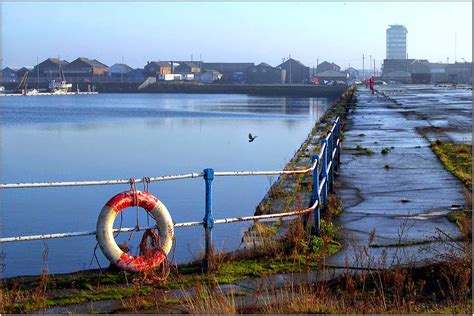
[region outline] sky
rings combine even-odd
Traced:
[[[58,57],[71,61],[80,56],[96,59],[109,65],[123,61],[133,67],[143,67],[147,61],[160,60],[199,60],[201,55],[203,61],[265,62],[277,67],[285,57],[290,56],[311,67],[325,60],[339,64],[343,68],[350,66],[361,69],[363,53],[366,69],[370,58],[374,58],[378,69],[386,54],[385,43],[386,30],[389,24],[401,24],[407,27],[407,49],[409,58],[427,59],[433,62],[453,62],[456,53],[457,61],[472,61],[472,3],[422,2],[379,3],[373,2],[274,2],[257,3],[245,2],[145,2],[141,3],[123,2],[2,2],[2,67],[34,66],[37,60],[41,61],[49,57]]]

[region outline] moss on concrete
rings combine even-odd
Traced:
[[[431,144],[431,148],[443,164],[445,168],[459,179],[467,187],[469,191],[472,191],[472,145],[466,144],[459,144],[444,142],[438,140]]]

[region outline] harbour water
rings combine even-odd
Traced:
[[[316,121],[324,112],[332,100],[321,98],[257,97],[242,95],[136,94],[101,94],[93,95],[25,97],[2,97],[2,183],[26,182],[97,180],[139,178],[201,171],[209,166],[217,171],[246,170],[273,170],[282,168],[298,148]],[[116,194],[131,188],[127,185],[3,190],[2,195],[2,237],[34,234],[95,230],[98,213],[107,200]],[[95,236],[3,244],[4,277],[40,273],[45,260],[50,273],[61,273],[99,267],[92,254],[96,245]],[[213,206],[215,218],[253,215],[255,208],[274,179],[266,177],[216,178],[213,190]],[[150,184],[149,190],[165,204],[175,222],[200,221],[204,215],[204,180],[199,178]],[[203,245],[203,228],[197,227],[176,229],[176,246],[173,252],[175,262],[189,261],[201,256]],[[240,223],[216,226],[213,236],[218,249],[231,250],[239,246],[242,233],[249,224]],[[136,223],[136,212],[129,208],[124,213],[122,226],[133,227]],[[135,233],[129,243],[134,254],[140,233]],[[101,267],[109,264],[98,249],[97,256]],[[139,214],[139,223],[145,225],[148,219],[142,210]],[[130,233],[122,233],[118,239],[119,243],[130,238]],[[259,136],[253,143],[248,142],[248,133]],[[48,255],[44,261],[45,248]]]

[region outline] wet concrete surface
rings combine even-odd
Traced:
[[[401,109],[403,113],[416,121],[422,121],[430,127],[438,128],[442,130],[427,133],[427,137],[431,141],[438,139],[461,143],[472,143],[472,90],[449,87],[437,87],[426,85],[401,85],[397,86],[387,85],[379,88],[379,92],[383,93],[396,102],[397,108]],[[448,129],[444,131],[441,129]]]
[[[462,142],[468,142],[472,124],[471,114],[472,110],[471,91],[448,90],[431,87],[408,88],[401,86],[380,89],[385,94],[371,95],[367,89],[361,88],[358,93],[358,104],[355,110],[348,116],[341,158],[341,170],[336,182],[336,189],[344,202],[344,213],[334,221],[343,227],[346,246],[343,250],[328,259],[329,264],[340,266],[358,266],[369,261],[378,262],[383,261],[383,266],[416,262],[432,259],[444,250],[444,246],[435,241],[446,234],[456,239],[460,235],[457,227],[445,218],[452,206],[465,204],[462,185],[454,176],[447,172],[429,147],[430,136],[419,134],[419,128],[434,126],[456,126]],[[366,156],[354,149],[359,145],[370,150],[374,153]],[[442,132],[433,134],[436,139],[451,136]],[[390,152],[381,154],[384,147]],[[403,244],[413,244],[409,246],[398,247]],[[372,247],[368,247],[370,238]]]
[[[118,309],[122,308],[123,304],[120,300],[106,300],[104,301],[90,302],[79,304],[75,304],[64,306],[58,306],[50,308],[40,312],[43,314],[82,314],[105,313],[110,313]]]

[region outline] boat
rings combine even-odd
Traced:
[[[68,83],[65,79],[65,77],[63,72],[60,68],[59,72],[60,74],[60,80],[51,80],[49,83],[48,87],[49,91],[55,94],[67,94],[67,93],[72,87],[72,83]]]
[[[34,95],[38,95],[39,93],[40,92],[36,89],[27,89],[24,94],[25,95],[29,96]]]
[[[65,94],[72,88],[72,84],[67,82],[66,80],[57,81],[55,80],[51,80],[48,87],[49,91],[55,94]]]

